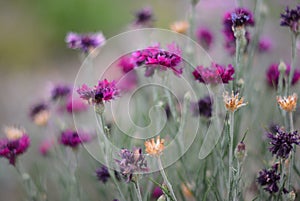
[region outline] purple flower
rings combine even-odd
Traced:
[[[279,190],[278,184],[280,180],[280,173],[277,173],[278,169],[278,165],[276,162],[276,164],[272,166],[272,167],[267,170],[268,169],[264,169],[259,172],[259,176],[257,177],[257,181],[263,188],[264,186],[264,190],[268,191],[270,194],[278,192]]]
[[[279,68],[279,64],[271,64],[266,73],[266,77],[269,85],[271,86],[275,86],[277,88],[279,80],[280,73]],[[300,77],[300,70],[296,69],[294,72],[294,74],[292,80],[292,85],[294,85],[299,81]],[[287,68],[285,73],[286,77],[288,77],[290,72],[290,65],[287,65]]]
[[[59,140],[60,143],[66,146],[68,146],[72,148],[77,148],[79,144],[86,142],[88,142],[92,140],[92,136],[90,134],[82,132],[78,133],[77,131],[71,129],[67,129],[62,132],[60,137]]]
[[[289,155],[293,148],[293,144],[298,145],[300,144],[300,136],[298,133],[298,131],[294,131],[289,133],[285,132],[281,129],[278,129],[276,133],[267,133],[267,137],[271,140],[270,144],[272,145],[269,149],[274,156],[275,154],[277,158],[288,158]]]
[[[94,33],[80,34],[79,34],[71,32],[69,33],[68,33],[65,40],[68,45],[69,48],[74,49],[81,49],[84,53],[88,53],[92,50],[96,49],[97,47],[102,46],[105,42],[105,38],[101,32]]]
[[[259,39],[258,50],[260,53],[268,52],[272,47],[272,44],[270,40],[268,39],[261,39],[260,41]]]
[[[125,73],[127,73],[134,69],[136,66],[135,59],[134,61],[133,57],[127,56],[122,57],[119,61],[118,66],[121,67],[122,71]]]
[[[5,138],[0,139],[0,157],[4,157],[8,159],[10,164],[14,166],[15,166],[16,160],[18,156],[18,155],[23,154],[27,150],[30,145],[30,139],[28,135],[23,131],[19,129],[13,128],[8,128],[7,130],[6,128],[6,133],[7,137]]]
[[[152,25],[153,20],[154,21],[153,17],[153,13],[151,8],[150,7],[146,7],[144,8],[143,8],[139,10],[135,13],[135,19],[136,17],[134,24],[138,26],[149,27],[153,26]]]
[[[110,175],[107,167],[106,166],[102,166],[102,167],[96,170],[96,173],[98,180],[104,183],[106,183],[110,177]]]
[[[232,22],[232,26],[235,27],[245,26],[249,25],[253,26],[254,24],[254,19],[251,12],[246,9],[242,8],[237,8],[235,11],[230,14],[230,18]]]
[[[54,141],[52,140],[46,140],[42,142],[39,147],[40,154],[43,156],[47,156],[49,153],[51,149],[54,145]]]
[[[66,109],[68,113],[77,113],[82,112],[87,110],[88,106],[87,104],[83,102],[80,98],[76,97],[77,98],[71,98],[73,97],[69,96],[66,103]]]
[[[77,93],[79,94],[82,99],[86,100],[91,104],[101,104],[104,102],[108,102],[114,99],[119,93],[119,91],[117,87],[116,86],[115,81],[109,82],[109,81],[105,79],[102,81],[98,81],[98,85],[94,86],[94,88],[93,89],[89,88],[86,84],[83,84],[82,87],[81,87],[77,89]]]
[[[41,103],[36,104],[31,107],[30,113],[30,117],[35,124],[40,125],[46,125],[48,121],[50,116],[49,109],[48,105],[47,105],[43,102],[39,102]]]
[[[202,28],[199,28],[196,33],[196,36],[199,43],[202,47],[206,50],[210,49],[211,46],[213,41],[213,36],[210,30]]]
[[[62,98],[67,97],[69,94],[70,96],[71,91],[71,87],[68,85],[63,85],[59,84],[61,85],[57,85],[52,88],[51,93],[51,98],[54,102],[55,101]]]
[[[152,194],[152,198],[157,199],[162,195],[164,194],[161,188],[159,187],[155,187],[153,190]]]
[[[200,82],[207,84],[213,84],[213,85],[221,83],[227,84],[229,81],[234,79],[233,76],[233,75],[235,71],[232,65],[230,63],[226,69],[225,67],[214,63],[212,63],[210,67],[207,68],[202,66],[198,66],[193,72],[194,78]]]
[[[297,33],[299,32],[300,18],[300,5],[299,5],[294,9],[289,9],[289,7],[288,6],[283,14],[281,14],[281,20],[280,25],[282,26],[286,26],[290,27],[290,28],[293,32]]]
[[[210,118],[212,115],[212,108],[213,102],[211,97],[209,96],[205,96],[205,97],[201,99],[197,102],[192,104],[192,110],[194,115],[196,116],[198,115],[203,116],[207,118]]]
[[[140,148],[133,148],[133,150],[131,151],[127,149],[122,149],[119,154],[119,155],[121,158],[121,160],[115,160],[119,167],[120,172],[125,176],[127,182],[131,181],[132,179],[133,174],[136,173],[148,171],[147,164],[147,160],[146,162],[145,158],[142,153],[142,149]]]

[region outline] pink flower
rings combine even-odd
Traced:
[[[77,148],[79,144],[86,142],[90,142],[92,140],[92,136],[90,134],[83,132],[78,132],[74,130],[70,129],[67,129],[62,132],[60,137],[59,140],[60,143],[66,146],[68,146],[72,148]]]
[[[54,145],[54,141],[52,140],[46,140],[42,142],[39,147],[39,152],[40,150],[41,155],[46,156],[50,153],[49,152]]]
[[[213,41],[213,36],[210,30],[209,30],[205,28],[199,28],[197,31],[196,36],[199,43],[203,48],[207,50],[210,49],[211,46]]]
[[[88,107],[86,103],[85,103],[80,99],[76,97],[77,98],[71,98],[73,97],[69,96],[66,103],[66,109],[68,113],[77,113],[81,112],[86,111]]]

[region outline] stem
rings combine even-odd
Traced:
[[[288,188],[291,189],[291,185],[292,173],[292,169],[294,165],[294,160],[295,156],[294,158],[295,150],[295,146],[293,146],[293,148],[291,152],[289,164],[288,180]],[[293,132],[294,131],[293,118],[293,113],[291,112],[289,112],[290,126],[290,132]]]
[[[229,168],[228,179],[227,190],[228,196],[227,194],[228,201],[230,200],[231,188],[232,173],[233,153],[233,144],[234,128],[234,112],[233,112],[229,114],[230,122],[230,136],[229,153]]]
[[[293,132],[294,130],[293,117],[293,113],[291,112],[289,112],[290,128],[290,132]]]
[[[142,201],[141,191],[140,190],[139,183],[138,179],[134,182],[135,188],[137,195],[139,201]]]
[[[296,33],[292,33],[292,54],[291,69],[289,75],[288,90],[287,89],[289,95],[290,92],[290,89],[292,82],[294,74],[296,63],[296,45],[297,35]]]
[[[163,167],[162,162],[160,156],[158,158],[158,162],[159,168],[165,184],[166,184],[174,200],[177,201],[176,197],[171,184],[168,179]]]

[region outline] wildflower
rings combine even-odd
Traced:
[[[211,46],[213,41],[213,36],[211,32],[210,31],[210,30],[203,28],[199,28],[196,33],[196,37],[199,44],[206,50],[210,49]]]
[[[236,148],[235,153],[235,157],[239,160],[237,161],[242,162],[244,159],[246,155],[246,147],[244,142],[239,142]]]
[[[0,157],[4,157],[8,159],[10,164],[14,166],[15,166],[16,160],[18,156],[18,155],[23,154],[27,150],[30,145],[30,139],[28,135],[26,134],[24,130],[13,127],[6,127],[4,131],[6,135],[6,138],[4,138],[0,139]]]
[[[161,188],[159,187],[155,187],[153,190],[152,194],[152,198],[157,199],[162,195],[164,194]]]
[[[110,177],[110,175],[107,167],[106,166],[102,166],[102,167],[96,170],[96,173],[98,180],[104,183],[106,183]]]
[[[270,144],[273,145],[268,149],[273,153],[271,154],[276,155],[277,158],[288,158],[289,155],[293,148],[293,144],[298,145],[300,144],[300,136],[298,133],[298,131],[294,131],[289,133],[284,132],[284,130],[283,129],[279,129],[275,132],[277,133],[267,133],[267,137],[271,140]]]
[[[285,13],[281,14],[281,20],[280,25],[282,26],[286,26],[290,27],[291,31],[295,32],[293,33],[298,33],[300,30],[299,31],[300,19],[300,5],[299,5],[294,9],[289,9],[289,7],[286,8]]]
[[[215,85],[221,83],[225,83],[226,85],[229,81],[234,79],[233,76],[233,75],[235,71],[232,65],[230,63],[226,69],[225,67],[215,63],[212,63],[210,67],[207,68],[202,66],[198,66],[193,72],[193,75],[195,79],[202,83]]]
[[[264,186],[264,190],[268,191],[271,194],[278,192],[279,190],[278,184],[280,180],[280,173],[277,173],[278,169],[278,163],[277,163],[271,167],[267,170],[268,169],[264,169],[259,172],[259,176],[257,177],[257,181],[263,188]]]
[[[135,60],[131,57],[129,56],[126,56],[122,57],[119,61],[118,66],[122,68],[123,73],[127,73],[134,69],[136,66]]]
[[[59,84],[61,85],[56,85],[52,88],[51,93],[51,98],[54,102],[55,101],[62,98],[67,97],[69,94],[70,96],[71,91],[71,87],[69,85],[65,85]]]
[[[239,94],[234,95],[233,90],[231,96],[230,96],[227,91],[223,96],[226,109],[231,112],[234,112],[241,107],[246,105],[248,104],[244,102],[244,98],[243,97],[239,98]]]
[[[72,148],[77,148],[79,144],[86,142],[87,142],[91,141],[92,137],[90,134],[81,132],[80,133],[74,130],[70,129],[65,129],[67,130],[62,131],[59,140],[60,143],[66,146],[68,146]]]
[[[93,89],[89,88],[86,84],[83,84],[82,87],[78,88],[77,91],[81,98],[88,101],[88,103],[93,104],[103,104],[103,102],[109,102],[109,101],[114,99],[119,93],[119,91],[116,86],[115,83],[115,81],[110,82],[106,79],[102,80],[104,81],[98,81],[98,85],[94,86],[94,88]]]
[[[261,39],[260,38],[258,45],[258,50],[260,53],[264,53],[269,51],[272,47],[272,44],[270,40],[265,38]]]
[[[232,23],[232,27],[234,27],[234,28],[243,26],[252,25],[253,27],[254,23],[254,19],[251,12],[243,8],[238,8],[233,12],[232,12],[230,16]]]
[[[52,140],[46,140],[42,142],[39,147],[39,151],[42,156],[46,156],[48,155],[50,150],[53,146],[54,145],[54,141]]]
[[[175,22],[170,25],[170,29],[175,32],[182,34],[185,34],[187,31],[189,27],[189,23],[186,21],[178,21],[176,22]]]
[[[71,32],[69,33],[68,33],[65,40],[68,45],[69,48],[74,49],[81,49],[84,53],[88,53],[100,46],[104,45],[105,41],[105,38],[101,32],[94,33],[80,34],[79,34]]]
[[[280,70],[279,68],[280,64],[271,64],[266,73],[266,75],[267,81],[270,86],[274,86],[277,87],[279,82]],[[294,72],[294,73],[291,84],[294,85],[300,80],[300,70],[298,69],[297,68]],[[283,83],[287,82],[286,78],[284,78],[289,76],[291,67],[289,66],[291,65],[286,65],[286,70],[284,70],[283,72],[285,71],[285,76],[283,79],[286,81]]]
[[[151,27],[154,20],[152,9],[150,7],[146,7],[144,8],[143,8],[139,10],[135,13],[135,19],[136,17],[134,24],[138,26],[149,27]]]
[[[35,124],[41,126],[46,125],[50,117],[50,113],[48,107],[45,103],[38,103],[31,108],[30,115],[31,118]]]
[[[150,155],[154,156],[158,156],[163,152],[164,148],[164,141],[165,141],[164,139],[160,139],[160,136],[157,136],[156,141],[156,143],[154,138],[153,138],[150,140],[145,141],[144,146],[145,144],[146,150],[144,151]]]
[[[298,97],[296,93],[292,93],[294,94],[287,97],[285,97],[277,96],[277,102],[282,110],[284,110],[288,112],[296,111],[295,110],[297,105],[297,101]]]
[[[126,179],[127,182],[132,181],[133,175],[135,173],[143,172],[148,171],[147,164],[147,160],[146,162],[145,158],[142,153],[142,149],[140,148],[133,148],[133,150],[131,151],[127,149],[122,149],[119,154],[119,155],[121,158],[121,160],[115,160],[116,162],[119,166],[120,171],[127,180]]]
[[[211,97],[209,96],[205,96],[205,97],[201,99],[197,102],[192,104],[192,109],[193,113],[195,116],[198,115],[203,116],[207,118],[210,118],[212,115],[212,108],[213,102]]]
[[[86,111],[88,107],[87,108],[87,104],[82,101],[82,100],[77,97],[72,98],[72,96],[69,96],[66,103],[66,109],[68,113],[77,113],[81,112]]]

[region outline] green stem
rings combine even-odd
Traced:
[[[234,129],[234,112],[232,112],[229,114],[230,124],[230,135],[229,152],[229,167],[227,189],[228,196],[227,194],[228,201],[230,200],[231,190],[232,175],[232,171],[233,167],[232,168],[233,158],[233,145]]]
[[[140,190],[138,178],[134,183],[137,196],[139,201],[142,201],[141,191]]]
[[[297,35],[296,33],[292,33],[292,54],[291,69],[289,75],[288,90],[287,90],[289,95],[290,93],[290,89],[292,82],[294,74],[296,63],[296,45]]]
[[[295,146],[293,146],[293,150],[291,152],[289,164],[288,180],[288,188],[291,189],[291,183],[292,175],[292,171],[294,164],[294,160],[295,156],[294,158],[295,150]],[[289,112],[290,128],[290,132],[293,132],[294,131],[293,118],[293,113],[291,112]]]

